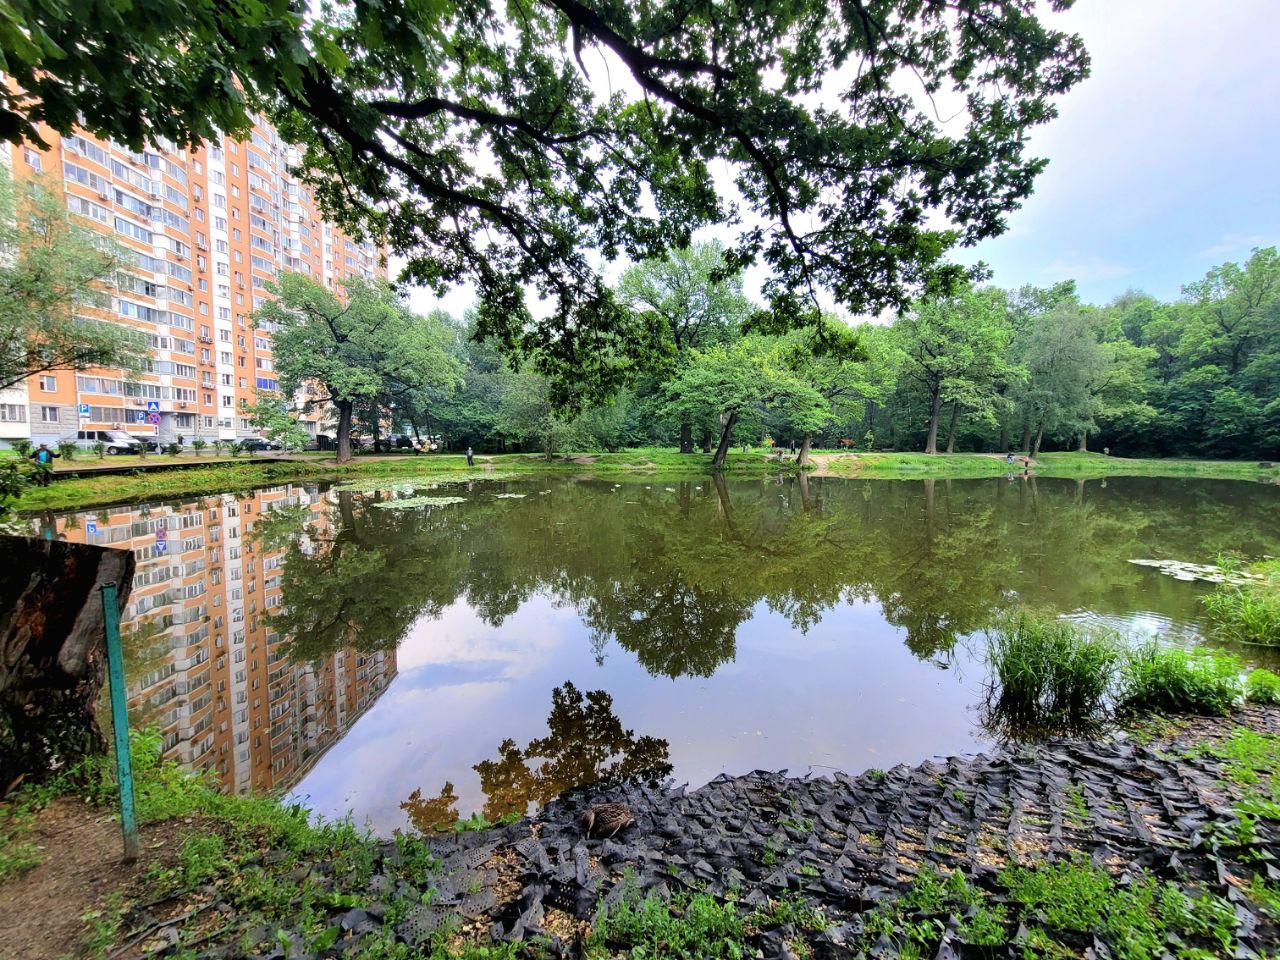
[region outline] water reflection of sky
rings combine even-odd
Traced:
[[[837,606],[804,635],[762,603],[738,632],[738,658],[720,666],[712,677],[653,678],[627,652],[608,645],[600,665],[592,655],[589,629],[569,610],[538,594],[498,627],[487,625],[463,602],[454,603],[440,618],[419,620],[399,648],[399,674],[387,691],[297,786],[291,795],[326,816],[350,810],[382,832],[406,823],[398,805],[415,789],[434,795],[446,780],[453,782],[464,815],[485,801],[472,765],[493,755],[506,737],[520,741],[545,733],[551,690],[567,680],[584,690],[602,688],[612,693],[616,714],[628,730],[668,740],[677,779],[699,785],[718,774],[789,768],[793,774],[853,771],[975,750],[983,744],[971,713],[982,676],[960,649],[947,669],[916,658],[902,642],[902,631],[885,623],[876,605],[858,601]]]

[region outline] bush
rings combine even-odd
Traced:
[[[177,442],[172,442],[167,444],[164,449],[167,454],[175,457],[179,455],[181,451],[181,447]]]
[[[1268,670],[1259,668],[1249,672],[1245,682],[1245,698],[1247,702],[1269,704],[1280,704],[1280,677]]]
[[[1229,713],[1242,696],[1242,663],[1236,656],[1216,651],[1194,651],[1162,646],[1153,641],[1133,651],[1125,658],[1119,707],[1126,712],[1142,711],[1171,712],[1222,715]]]
[[[1106,700],[1120,655],[1119,639],[1113,632],[1092,630],[1067,621],[1037,617],[1023,613],[1004,622],[988,633],[988,655],[993,674],[988,680],[987,709],[989,721],[1020,728],[1083,727],[1100,721],[1105,713]]]
[[[73,441],[66,440],[58,442],[57,446],[58,452],[63,459],[70,461],[74,459],[78,449]]]
[[[100,460],[104,459],[106,450],[106,444],[102,441],[94,441],[92,445],[92,449],[98,459]]]
[[[201,454],[208,444],[202,438],[196,438],[191,444],[193,449],[197,455]]]
[[[29,457],[35,447],[30,440],[25,438],[10,440],[10,445],[20,458],[25,458]]]
[[[1271,561],[1253,566],[1253,571],[1263,575],[1266,580],[1239,584],[1221,584],[1202,599],[1210,620],[1224,639],[1250,644],[1280,645],[1280,561]]]

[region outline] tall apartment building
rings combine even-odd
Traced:
[[[25,146],[0,151],[15,180],[38,173],[62,183],[70,211],[85,225],[111,235],[128,248],[134,262],[112,291],[107,319],[143,330],[150,346],[143,375],[131,382],[118,370],[60,371],[34,377],[19,387],[0,392],[0,441],[23,438],[46,443],[73,436],[80,429],[121,429],[138,436],[232,439],[255,434],[242,408],[255,400],[257,390],[277,388],[269,330],[254,330],[248,317],[267,295],[263,286],[280,271],[302,272],[333,287],[350,276],[386,276],[381,251],[370,242],[357,243],[320,217],[312,192],[288,172],[299,159],[297,148],[282,143],[271,126],[259,121],[244,143],[227,138],[195,148],[134,151],[84,135],[64,137],[43,129],[48,151]],[[307,417],[313,435],[321,414]]]
[[[330,654],[318,663],[294,663],[286,657],[287,640],[269,627],[268,615],[280,608],[283,550],[265,551],[251,528],[272,510],[305,504],[313,537],[330,533],[334,508],[313,485],[282,485],[241,495],[218,495],[159,505],[114,507],[72,516],[48,516],[33,525],[36,535],[133,551],[138,565],[122,626],[129,700],[135,723],[159,727],[166,757],[215,776],[226,790],[240,793],[289,788],[386,689],[397,673],[396,651],[361,653],[349,647]]]

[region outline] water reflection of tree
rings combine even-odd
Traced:
[[[603,690],[581,692],[570,681],[553,691],[551,712],[547,719],[548,735],[531,740],[522,750],[513,738],[501,742],[496,757],[474,765],[486,798],[482,812],[491,821],[509,814],[525,814],[531,803],[540,806],[567,790],[594,784],[659,780],[671,774],[668,741],[648,736],[637,737],[632,730],[625,729],[613,710],[613,698]],[[418,789],[401,805],[417,828],[426,831],[453,823],[457,818],[457,796],[448,782],[439,795],[425,801]]]
[[[1235,485],[1134,479],[1084,484],[1017,476],[1010,480],[863,482],[804,478],[773,482],[702,481],[671,486],[576,481],[548,484],[549,493],[518,499],[496,499],[504,483],[476,484],[465,503],[439,509],[401,511],[370,508],[371,496],[343,494],[311,532],[291,543],[282,581],[285,610],[276,627],[295,636],[299,653],[317,657],[349,642],[364,650],[394,646],[416,617],[435,614],[461,599],[488,623],[497,625],[539,592],[574,608],[590,629],[601,656],[613,640],[656,676],[709,675],[735,655],[737,631],[762,603],[801,631],[809,628],[836,604],[857,599],[880,604],[887,621],[904,629],[908,647],[921,658],[944,656],[958,637],[980,629],[1010,603],[1123,615],[1137,608],[1151,577],[1125,561],[1143,556],[1213,559],[1204,552],[1238,544],[1256,553],[1280,551],[1277,508]]]

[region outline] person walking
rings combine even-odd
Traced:
[[[473,448],[469,445],[466,450],[466,457],[467,465],[470,467],[474,466]]]
[[[53,460],[60,457],[60,454],[48,448],[47,444],[41,443],[37,449],[29,455],[36,465],[36,482],[39,486],[46,487],[50,484],[53,467]]]

